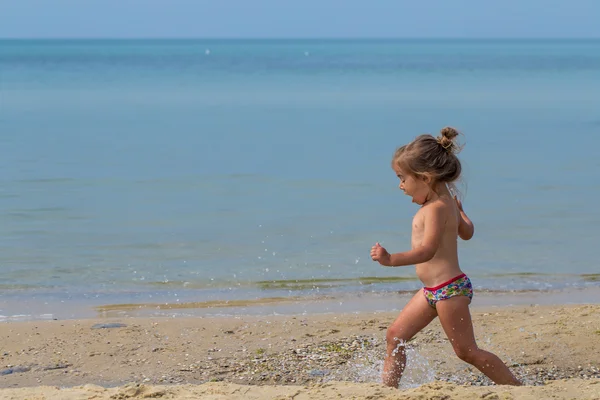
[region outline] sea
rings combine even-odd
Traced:
[[[0,321],[23,318],[72,318],[133,315],[178,315],[380,310],[395,308],[422,286],[411,267],[384,268],[369,258],[370,247],[377,241],[393,252],[409,250],[411,220],[418,206],[400,192],[390,161],[396,148],[423,133],[437,134],[447,124],[461,130],[463,175],[458,185],[465,210],[475,223],[475,238],[459,244],[461,266],[475,284],[476,301],[509,303],[526,293],[525,301],[596,301],[600,296],[600,208],[600,40],[454,40],[410,39],[284,40],[149,39],[145,40],[0,40]]]

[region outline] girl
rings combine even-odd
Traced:
[[[426,287],[418,291],[387,330],[387,349],[383,372],[383,384],[397,388],[406,363],[405,344],[435,318],[439,317],[442,326],[457,356],[462,360],[473,365],[497,384],[521,385],[508,368],[497,356],[478,347],[475,340],[469,308],[473,293],[470,280],[460,269],[457,251],[457,235],[467,241],[473,236],[474,226],[463,210],[461,202],[451,194],[448,185],[459,179],[462,165],[456,155],[460,149],[455,142],[458,133],[454,128],[446,127],[441,130],[441,135],[436,138],[430,135],[421,135],[410,143],[401,147],[395,152],[392,162],[392,167],[400,180],[399,188],[421,206],[413,218],[411,250],[405,252],[391,254],[377,242],[371,249],[371,258],[384,266],[397,266],[416,265],[416,274]]]

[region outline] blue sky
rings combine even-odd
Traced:
[[[0,0],[0,38],[68,38],[209,37],[244,38],[351,37],[520,38],[600,38],[600,0],[432,0],[426,1],[380,0],[113,0]]]

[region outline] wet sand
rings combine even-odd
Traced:
[[[0,334],[3,338],[0,350],[0,398],[18,399],[43,398],[69,399],[90,398],[197,398],[220,399],[331,398],[346,397],[380,399],[444,397],[453,398],[600,398],[600,305],[471,307],[479,346],[497,353],[527,385],[519,388],[495,386],[477,371],[456,357],[436,320],[409,343],[409,363],[399,391],[379,385],[386,329],[398,312],[369,312],[338,314],[315,314],[288,316],[259,316],[168,318],[131,317],[50,321],[6,322],[0,324]]]

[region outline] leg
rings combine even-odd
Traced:
[[[406,358],[404,347],[404,343],[408,341],[417,333],[429,324],[437,315],[436,310],[429,305],[422,291],[423,290],[419,290],[402,310],[398,317],[388,328],[386,336],[387,348],[382,377],[385,385],[397,388],[405,366]]]
[[[456,296],[444,300],[438,301],[436,305],[442,327],[451,343],[455,352],[460,359],[474,366],[497,384],[512,385],[522,385],[504,363],[494,354],[478,348],[475,340],[469,308],[470,299],[465,296]]]

